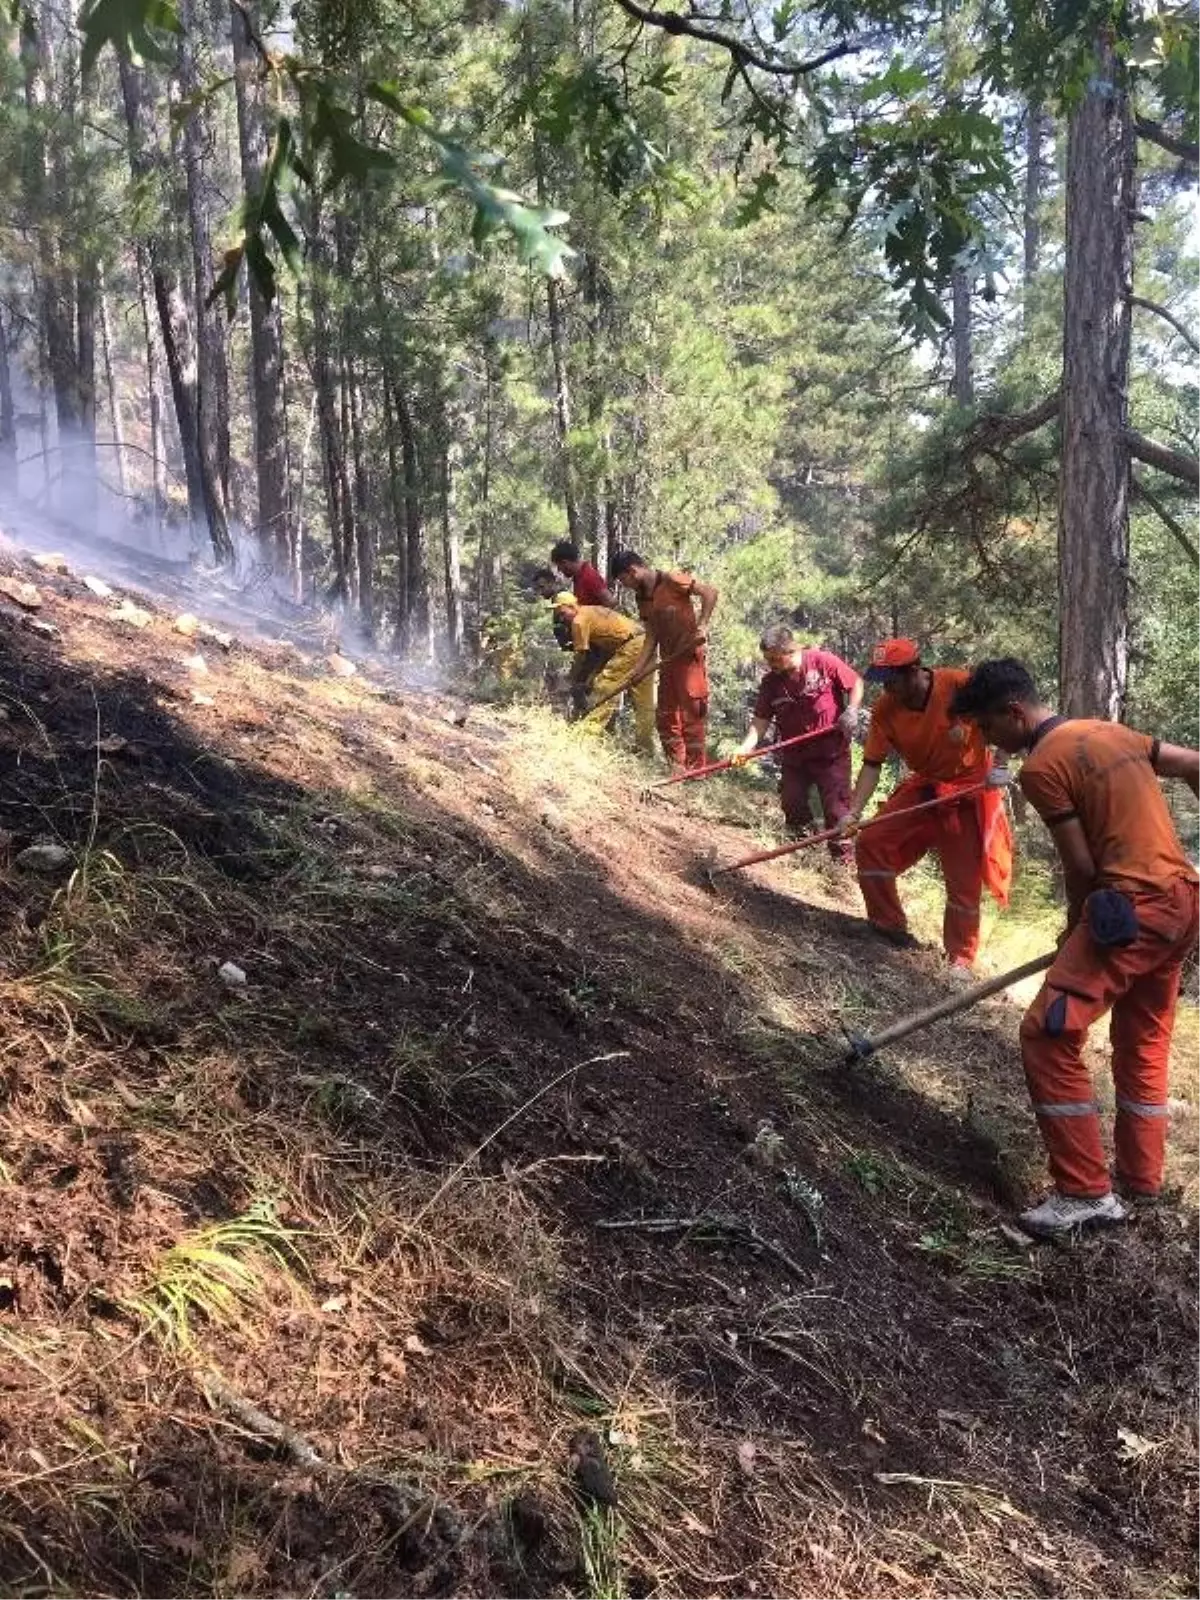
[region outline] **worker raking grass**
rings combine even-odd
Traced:
[[[773,722],[782,741],[808,734],[816,736],[781,753],[781,803],[788,830],[798,838],[814,824],[810,792],[817,790],[825,828],[836,827],[850,811],[851,738],[857,726],[865,685],[853,668],[828,650],[801,647],[789,626],[777,625],[766,629],[761,640],[761,650],[769,670],[760,683],[750,729],[732,760],[737,766],[749,759]],[[829,841],[830,855],[840,864],[851,866],[855,854],[849,837]]]
[[[1025,1075],[1055,1184],[1054,1194],[1020,1219],[1028,1230],[1052,1235],[1085,1223],[1120,1223],[1128,1213],[1112,1190],[1090,1075],[1081,1055],[1090,1026],[1111,1009],[1112,1068],[1116,1092],[1115,1143],[1117,1185],[1129,1196],[1154,1197],[1162,1185],[1167,1128],[1169,1048],[1182,965],[1197,943],[1198,877],[1179,842],[1157,778],[1179,778],[1200,794],[1200,755],[1120,725],[1054,716],[1021,663],[1008,658],[981,663],[955,693],[950,712],[971,720],[983,738],[1009,753],[1026,752],[1020,787],[1050,829],[1063,866],[1068,903],[1067,930],[1043,987],[1022,1021],[1020,1036]]]
[[[942,938],[946,954],[953,965],[970,969],[978,953],[982,891],[985,886],[1002,905],[1007,904],[1012,872],[1012,836],[1001,790],[1009,779],[1003,768],[996,771],[980,730],[952,712],[950,703],[969,678],[966,670],[925,667],[913,640],[890,639],[877,646],[866,678],[883,683],[884,691],[873,708],[860,775],[843,825],[847,832],[856,828],[879,781],[883,763],[891,751],[897,753],[910,769],[856,844],[857,873],[871,928],[896,944],[913,944],[895,880],[932,850],[940,860],[946,891]],[[905,811],[937,798],[946,801],[907,818]]]
[[[556,618],[562,618],[570,628],[574,658],[572,684],[585,686],[591,699],[597,702],[584,716],[580,725],[586,732],[604,733],[616,715],[618,700],[612,692],[631,678],[642,652],[645,636],[643,628],[619,612],[602,605],[581,605],[573,594],[564,590],[552,600]],[[655,725],[653,681],[646,677],[633,684],[629,691],[634,710],[637,744],[644,753],[652,751]]]

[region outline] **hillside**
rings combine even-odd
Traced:
[[[0,1469],[0,1587],[14,1594],[1161,1595],[1195,1593],[1194,1018],[1182,1031],[1172,1161],[1193,1178],[1180,1203],[1073,1248],[1028,1247],[1003,1226],[1012,1199],[1039,1181],[1040,1155],[1021,1080],[1014,1003],[1000,999],[851,1069],[842,1030],[881,1024],[942,992],[935,956],[881,950],[816,863],[775,862],[706,892],[699,871],[710,850],[734,859],[753,835],[712,818],[718,796],[648,799],[643,770],[538,712],[499,711],[361,673],[337,677],[322,646],[179,635],[174,611],[134,594],[145,619],[6,547],[0,577],[37,585],[40,606],[0,608]],[[617,1510],[580,1503],[568,1467],[581,1427],[600,1438],[616,1482]],[[50,873],[16,864],[37,841],[70,852]]]

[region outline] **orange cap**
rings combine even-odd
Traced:
[[[895,638],[881,641],[874,649],[870,666],[865,675],[872,681],[886,680],[893,672],[920,663],[920,654],[917,644],[909,638]]]

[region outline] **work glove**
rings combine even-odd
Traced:
[[[859,712],[857,708],[847,707],[838,717],[836,725],[849,737],[853,737],[857,731],[859,723]]]
[[[997,765],[990,768],[985,778],[985,787],[993,789],[1004,789],[1010,787],[1015,781],[1011,770],[1006,766]]]
[[[729,758],[730,768],[735,770],[740,768],[747,764],[750,760],[753,752],[749,752],[737,751]]]
[[[847,837],[857,832],[861,824],[861,815],[852,811],[842,818],[837,825],[837,836],[842,837]]]

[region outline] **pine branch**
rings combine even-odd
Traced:
[[[1132,456],[1136,459],[1194,487],[1200,487],[1200,463],[1194,455],[1188,455],[1148,438],[1132,428],[1126,428],[1124,432],[1124,438]]]
[[[1135,491],[1148,507],[1154,511],[1193,563],[1200,563],[1200,550],[1193,542],[1184,528],[1162,503],[1148,488],[1143,480],[1135,475],[1133,481]]]
[[[620,9],[640,23],[656,27],[672,35],[689,37],[724,49],[738,63],[776,76],[797,78],[809,74],[830,63],[870,47],[879,37],[874,34],[857,36],[843,41],[817,56],[801,62],[781,60],[764,55],[740,39],[705,25],[707,20],[688,13],[662,12],[639,4],[637,0],[615,0]]]
[[[1173,135],[1159,123],[1140,117],[1135,119],[1135,130],[1138,136],[1154,144],[1188,164],[1194,168],[1200,168],[1200,147],[1195,143],[1183,140]]]
[[[1200,343],[1188,330],[1169,310],[1158,303],[1137,295],[1129,295],[1129,304],[1151,312],[1165,320],[1184,341],[1194,353],[1200,354]]]

